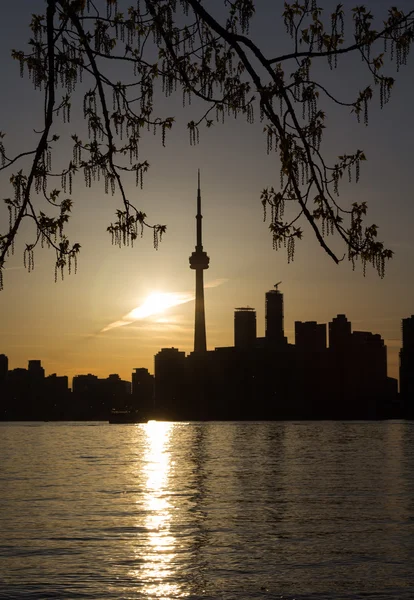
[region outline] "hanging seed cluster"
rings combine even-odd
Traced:
[[[280,190],[277,194],[269,187],[260,195],[265,219],[269,216],[274,248],[287,248],[289,261],[293,255],[289,240],[299,239],[302,233],[294,229],[297,220],[303,216],[310,222],[322,246],[329,251],[323,238],[337,233],[346,244],[351,262],[361,259],[364,271],[368,262],[383,276],[385,262],[393,255],[376,238],[376,225],[362,225],[367,211],[357,211],[341,206],[338,202],[340,181],[346,176],[348,182],[359,182],[360,167],[366,156],[361,150],[340,156],[337,163],[332,166],[325,161],[323,143],[326,116],[319,106],[320,95],[356,114],[358,121],[368,125],[369,106],[374,96],[373,87],[367,86],[361,90],[353,102],[345,102],[313,77],[312,68],[315,58],[309,55],[320,53],[327,60],[330,70],[338,67],[339,51],[346,47],[344,9],[342,3],[327,17],[322,5],[315,0],[299,2],[285,3],[283,16],[287,33],[303,56],[296,56],[295,51],[283,58],[297,59],[291,63],[277,62],[277,58],[262,65],[269,74],[270,82],[262,85],[260,91],[260,118],[266,138],[266,150],[268,154],[276,150],[280,160]],[[378,90],[379,101],[381,108],[389,101],[394,79],[383,73],[384,55],[388,51],[397,68],[406,64],[413,36],[413,19],[394,7],[390,9],[382,31],[373,30],[373,15],[363,6],[357,6],[352,12],[354,30],[352,39]],[[282,218],[279,208],[284,200],[288,205],[287,218]],[[373,48],[383,39],[384,52],[375,56]],[[278,114],[274,111],[273,103],[277,98],[279,102]],[[285,72],[286,68],[296,62],[293,72]]]

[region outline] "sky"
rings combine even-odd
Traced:
[[[35,255],[35,270],[29,274],[23,267],[23,246],[34,237],[29,224],[25,224],[4,274],[5,289],[0,292],[0,352],[9,356],[9,368],[26,367],[29,359],[41,359],[47,374],[69,375],[92,373],[104,378],[113,372],[130,381],[133,368],[146,367],[153,373],[155,353],[164,347],[177,347],[189,353],[193,345],[195,279],[187,261],[195,246],[197,168],[201,169],[201,181],[204,248],[210,257],[210,269],[205,272],[207,341],[208,349],[233,344],[234,307],[249,306],[257,310],[258,336],[264,335],[264,295],[278,280],[284,296],[286,336],[294,344],[294,322],[312,320],[326,324],[339,313],[345,313],[355,329],[380,333],[388,347],[388,375],[398,377],[398,352],[401,345],[401,319],[414,314],[412,148],[414,125],[414,64],[411,60],[398,74],[390,103],[381,111],[378,99],[371,104],[369,126],[359,125],[348,110],[329,106],[324,145],[325,155],[334,162],[336,156],[363,148],[368,160],[362,165],[360,182],[341,185],[341,203],[368,201],[370,221],[380,226],[379,238],[396,253],[382,280],[369,266],[365,278],[359,265],[354,272],[346,260],[337,265],[323,252],[307,226],[290,265],[283,250],[273,251],[268,223],[264,223],[259,194],[264,187],[279,185],[279,164],[276,154],[266,155],[266,139],[258,119],[252,126],[239,119],[201,131],[200,144],[191,147],[186,127],[190,112],[182,109],[181,96],[157,99],[157,109],[164,115],[177,117],[164,149],[156,136],[143,137],[140,156],[151,163],[142,191],[127,180],[127,193],[148,216],[149,222],[167,224],[167,231],[157,251],[153,248],[151,235],[144,235],[133,248],[112,246],[107,229],[117,207],[115,199],[104,194],[103,185],[86,189],[80,176],[73,186],[74,209],[68,229],[71,240],[81,243],[78,272],[54,283],[54,253],[39,248]],[[0,99],[0,130],[6,132],[6,146],[17,152],[32,148],[34,131],[41,129],[42,109],[41,97],[28,80],[19,78],[19,65],[9,57],[12,48],[22,49],[30,34],[28,27],[32,13],[45,12],[43,0],[15,0],[9,6],[0,41],[0,55],[3,90]],[[282,53],[290,48],[281,17],[284,2],[259,0],[250,33],[270,57]],[[349,100],[368,82],[357,57],[342,58],[337,71],[331,72],[323,65],[318,72],[342,98]],[[68,125],[56,124],[63,141],[57,162],[71,155],[70,135],[84,127],[74,105],[72,122]],[[372,0],[364,3],[383,19],[390,1]],[[10,197],[9,172],[0,177],[1,198]],[[218,17],[223,19],[222,1],[211,2]],[[414,7],[414,2],[406,0],[398,4],[404,11]],[[0,230],[4,230],[6,212],[0,206]],[[190,110],[199,115],[202,108],[195,103]],[[336,3],[327,0],[321,4],[331,9]],[[160,309],[155,314],[148,306]]]

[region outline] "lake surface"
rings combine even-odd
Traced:
[[[177,598],[323,600],[414,598],[414,422],[382,422],[190,423],[152,423],[136,425],[110,425],[102,423],[0,423],[0,599],[173,599]]]

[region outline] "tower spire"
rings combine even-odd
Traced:
[[[201,200],[200,177],[200,169],[198,169],[198,180],[197,203],[197,210],[196,221],[197,225],[196,232],[196,250],[203,250],[202,243],[202,223],[201,204]]]
[[[196,243],[195,250],[190,257],[190,268],[196,270],[196,289],[195,312],[194,350],[197,353],[206,351],[206,334],[205,319],[204,292],[203,271],[209,268],[209,258],[203,250],[202,241],[202,225],[201,202],[200,171],[198,168],[197,214],[196,215]]]

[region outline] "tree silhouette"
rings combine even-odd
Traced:
[[[147,129],[160,137],[162,145],[175,119],[154,114],[154,96],[162,91],[166,97],[181,92],[184,104],[197,96],[206,104],[198,120],[187,123],[191,145],[199,142],[201,127],[224,121],[227,116],[244,117],[248,123],[265,130],[268,153],[276,151],[280,165],[280,185],[264,189],[261,195],[265,218],[269,218],[274,248],[287,247],[288,260],[292,260],[296,241],[302,237],[300,218],[309,224],[321,246],[336,263],[341,260],[326,241],[328,235],[337,234],[345,244],[347,257],[354,263],[360,258],[364,267],[370,262],[383,277],[385,261],[393,255],[377,238],[377,226],[365,224],[366,202],[341,206],[337,190],[344,175],[358,180],[360,163],[366,159],[362,151],[339,156],[335,164],[328,164],[321,148],[325,116],[319,105],[322,96],[354,113],[357,119],[368,123],[368,106],[377,87],[381,107],[388,101],[395,79],[383,73],[386,52],[398,68],[406,63],[413,36],[414,10],[405,13],[392,6],[380,30],[373,28],[373,16],[363,5],[352,8],[353,43],[346,45],[343,4],[327,16],[316,0],[285,2],[282,17],[293,46],[290,54],[266,56],[249,35],[249,24],[255,12],[255,0],[223,0],[227,17],[221,24],[203,0],[139,0],[133,6],[112,0],[46,0],[46,15],[32,15],[29,52],[13,50],[12,55],[20,64],[21,76],[29,75],[35,89],[44,95],[44,125],[35,148],[10,157],[4,144],[5,132],[0,133],[0,169],[18,169],[9,176],[15,195],[4,200],[9,212],[9,226],[0,236],[0,279],[7,258],[13,250],[23,219],[33,220],[37,231],[32,242],[25,244],[24,261],[30,271],[34,265],[34,250],[39,243],[56,251],[56,276],[75,265],[80,246],[68,240],[64,230],[72,208],[72,179],[82,171],[87,188],[96,180],[102,180],[106,191],[120,199],[115,221],[108,226],[114,244],[132,244],[146,227],[152,229],[156,248],[166,225],[150,225],[145,214],[127,198],[123,182],[124,173],[133,172],[140,187],[149,162],[139,160],[139,142]],[[371,81],[352,102],[345,102],[312,76],[312,68],[316,61],[327,60],[331,69],[336,69],[341,55],[352,53],[362,58]],[[53,130],[57,117],[69,122],[72,104],[81,103],[88,130],[86,140],[73,133],[73,153],[61,173],[52,170],[52,159],[57,152],[59,137]],[[106,65],[115,63],[131,67],[131,78],[114,82]],[[53,211],[49,215],[38,208],[40,198],[45,198]],[[297,207],[294,217],[284,218],[285,204]],[[89,85],[87,93],[76,93],[80,81]]]

